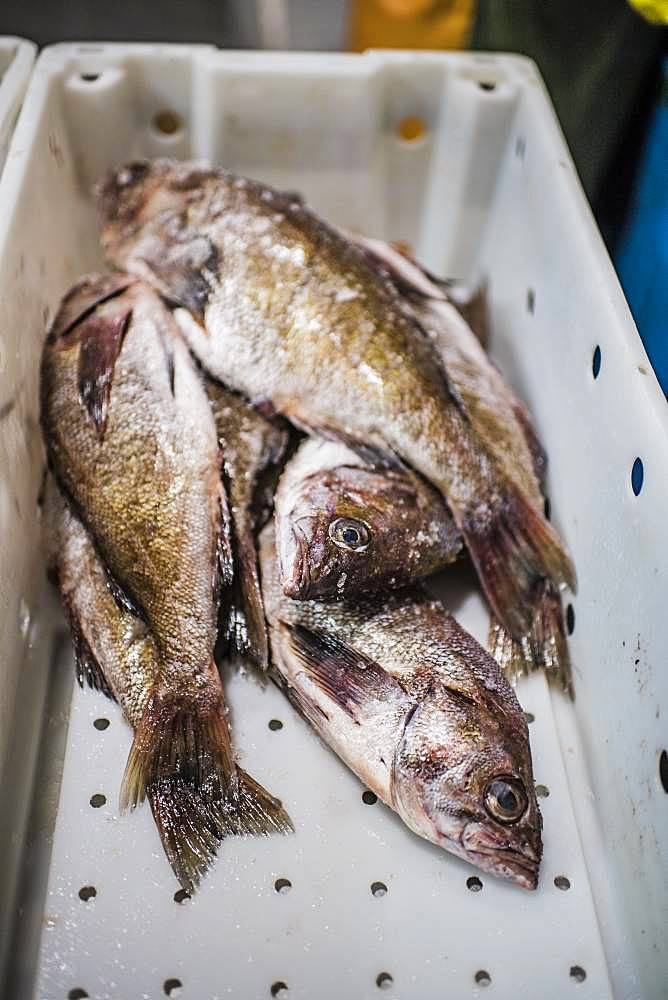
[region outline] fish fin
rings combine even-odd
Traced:
[[[219,528],[217,538],[217,564],[218,568],[217,581],[217,586],[225,588],[230,586],[234,579],[234,563],[232,541],[233,524],[226,492],[222,478],[222,457],[221,459],[221,470],[218,481]]]
[[[241,539],[236,539],[235,552],[235,577],[232,588],[228,620],[228,629],[233,652],[241,659],[248,659],[264,673],[268,667],[268,640],[262,595],[260,585],[255,542],[252,532],[248,531]]]
[[[544,489],[547,473],[548,461],[546,452],[540,440],[531,415],[525,404],[520,400],[515,398],[512,404],[514,414],[522,430],[528,448],[532,458],[534,472],[541,489]]]
[[[184,244],[174,244],[166,254],[161,244],[153,255],[139,258],[157,278],[159,290],[171,304],[185,308],[204,330],[205,311],[212,289],[212,279],[217,273],[220,263],[220,252],[208,236],[201,234]]]
[[[331,441],[339,442],[347,447],[356,454],[366,464],[377,469],[397,470],[404,471],[408,468],[400,456],[393,451],[380,439],[376,442],[371,434],[367,439],[362,440],[337,428],[327,425],[311,425],[297,415],[290,414],[290,419],[310,435],[322,437]]]
[[[71,600],[69,595],[59,587],[61,595],[61,600],[69,626],[75,658],[75,667],[77,680],[82,689],[86,683],[91,688],[99,691],[114,701],[114,695],[95,656],[85,633],[85,629]],[[59,575],[57,568],[52,565],[51,572],[57,584]]]
[[[192,697],[176,694],[158,683],[151,692],[136,730],[123,777],[120,795],[120,810],[134,807],[145,799],[148,785],[168,779],[181,778],[208,803],[234,803],[238,788],[236,768],[231,745],[222,691],[216,675],[215,687],[208,685]]]
[[[279,800],[270,793],[241,767],[237,769],[239,783],[238,798],[238,806],[227,818],[231,831],[238,835],[268,835],[272,833],[288,834],[294,831],[294,826],[290,817]]]
[[[482,513],[479,517],[474,509],[473,515],[456,518],[491,607],[504,626],[517,638],[531,629],[534,588],[545,576],[557,584],[566,584],[575,592],[576,582],[574,567],[557,534],[544,517],[520,492],[512,483],[506,481],[506,491],[490,512],[490,504],[481,504]]]
[[[91,314],[79,327],[79,333],[81,346],[78,362],[78,383],[80,399],[93,423],[100,441],[104,440],[108,411],[108,407],[114,370],[133,312],[129,308],[120,314],[108,315]]]
[[[488,644],[489,650],[502,669],[508,681],[514,685],[518,679],[539,669],[543,670],[550,685],[574,697],[571,665],[564,625],[563,611],[559,592],[549,580],[543,580],[537,590],[533,603],[533,619],[531,629],[518,640],[514,639],[493,615],[490,621]]]
[[[289,644],[293,654],[301,663],[310,679],[330,698],[353,719],[358,715],[357,710],[370,700],[387,701],[394,698],[399,694],[404,698],[404,692],[399,683],[373,660],[332,635],[325,633],[316,633],[299,624],[289,625],[282,623],[281,627],[287,631]]]
[[[76,327],[94,313],[99,306],[118,296],[137,281],[136,277],[118,273],[101,275],[92,274],[85,277],[71,287],[63,299],[49,331],[48,342],[67,337]]]
[[[217,848],[224,835],[223,823],[215,805],[208,803],[181,777],[162,779],[147,786],[146,793],[165,853],[180,884],[186,892],[193,893],[215,859]]]
[[[459,296],[455,297],[454,288],[451,293],[451,299],[452,303],[469,326],[481,345],[486,351],[489,347],[490,335],[490,326],[488,296],[488,286],[487,281],[483,280],[469,297],[460,301]]]

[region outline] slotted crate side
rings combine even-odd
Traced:
[[[36,369],[45,320],[77,273],[100,264],[90,186],[102,170],[132,155],[206,156],[229,167],[301,191],[333,221],[385,237],[409,239],[433,268],[463,276],[492,265],[494,348],[506,371],[530,397],[552,458],[552,491],[557,518],[577,556],[582,580],[588,568],[575,544],[585,477],[572,455],[584,434],[558,393],[565,379],[561,289],[553,268],[544,272],[544,298],[557,304],[543,327],[528,323],[523,275],[540,260],[529,209],[513,210],[527,183],[512,182],[514,129],[523,116],[541,138],[532,155],[552,157],[547,164],[526,159],[535,183],[563,149],[549,131],[550,113],[530,63],[509,58],[378,53],[360,57],[218,53],[206,47],[59,46],[40,57],[16,146],[26,152],[7,170],[0,197],[11,208],[0,223],[0,294],[5,345],[14,365],[4,389],[23,379],[26,399],[0,446],[32,457],[11,484],[15,501],[4,505],[2,584],[12,601],[42,577],[34,502],[37,488]],[[93,996],[122,996],[127,989],[157,996],[168,978],[183,978],[184,995],[267,996],[271,983],[286,981],[294,996],[378,995],[375,977],[385,970],[394,976],[397,996],[440,996],[445,983],[463,997],[479,992],[475,972],[488,970],[497,995],[559,995],[576,986],[578,969],[587,971],[578,994],[597,998],[610,995],[598,926],[573,811],[588,848],[583,803],[569,801],[564,763],[586,788],[585,762],[559,747],[547,693],[539,677],[521,690],[522,701],[537,716],[531,736],[538,780],[551,790],[544,806],[546,850],[540,891],[531,897],[489,878],[478,895],[465,888],[471,869],[412,837],[385,808],[362,806],[359,784],[308,732],[273,689],[263,694],[241,677],[230,682],[235,734],[248,766],[288,803],[298,825],[296,837],[259,843],[230,842],[198,898],[180,907],[147,810],[118,820],[115,796],[129,737],[116,711],[87,692],[75,692],[44,922],[38,996],[58,997],[87,983]],[[556,203],[571,222],[558,242],[562,257],[579,248],[592,276],[588,284],[575,272],[583,329],[616,293],[601,255],[584,230],[578,191],[557,186]],[[592,771],[603,769],[605,732],[597,709],[579,697],[576,708]],[[11,648],[1,701],[11,715],[21,654],[10,608],[3,623]],[[646,955],[638,949],[610,963],[618,996],[640,996],[630,978]],[[484,614],[476,597],[452,607],[484,639]],[[402,118],[412,114],[424,120],[427,132],[411,145],[395,132]],[[573,641],[600,642],[593,622],[579,612]],[[615,788],[597,786],[597,820],[618,801]],[[608,942],[625,938],[616,915],[598,913]],[[645,967],[645,996],[659,996],[661,964]],[[620,862],[607,844],[609,864],[596,877],[617,881]],[[167,134],[159,128],[161,111],[176,112],[182,126]],[[636,336],[618,305],[614,317],[620,339]],[[282,747],[265,723],[276,712],[285,722]],[[602,410],[594,411],[589,436],[611,431]],[[588,674],[592,699],[605,667],[601,658]],[[381,879],[391,890],[381,899],[370,896],[370,881]],[[288,895],[275,893],[273,879],[283,876],[294,882]],[[77,891],[98,881],[99,895],[85,903]],[[87,802],[103,785],[107,803],[95,810]],[[611,646],[606,669],[613,673],[622,660]],[[104,733],[91,724],[100,712],[112,722]],[[31,711],[39,713],[44,690],[36,684]],[[559,891],[552,879],[566,873],[572,888]],[[635,888],[619,878],[623,904]],[[36,601],[34,618],[47,621],[44,603]],[[655,923],[645,936],[653,946],[661,925]],[[563,387],[577,399],[576,374]],[[647,392],[636,405],[647,415]],[[8,451],[0,468],[11,469]],[[540,378],[531,364],[541,358]],[[532,212],[546,211],[538,198]]]
[[[0,174],[4,164],[10,139],[27,85],[35,57],[36,47],[33,43],[16,37],[0,36]]]
[[[552,464],[548,484],[558,526],[568,540],[579,572],[579,593],[571,599],[571,642],[577,694],[574,710],[591,780],[591,791],[608,872],[604,895],[612,888],[636,961],[634,969],[617,970],[629,995],[658,996],[668,989],[668,940],[656,930],[668,926],[668,799],[660,775],[660,757],[667,747],[665,713],[668,702],[668,675],[664,667],[667,645],[663,607],[668,584],[668,527],[661,513],[668,491],[668,410],[582,192],[570,159],[558,150],[559,128],[539,89],[531,87],[515,121],[486,228],[477,268],[490,277],[494,310],[493,351],[535,413]]]

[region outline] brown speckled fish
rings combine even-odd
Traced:
[[[543,489],[547,460],[527,408],[505,382],[457,306],[450,302],[440,283],[413,261],[381,241],[363,241],[365,252],[401,289],[433,342],[474,430],[489,454],[493,456],[506,481],[512,484],[538,518],[543,516],[544,504]],[[563,612],[557,577],[546,572],[537,578],[525,598],[530,616],[530,626],[524,630],[506,628],[493,616],[490,628],[490,647],[509,677],[513,678],[541,667],[550,681],[572,694],[571,667],[565,633]],[[571,586],[576,585],[573,572]]]
[[[439,493],[421,478],[408,470],[376,470],[343,444],[319,439],[307,439],[283,470],[275,498],[276,536],[281,582],[285,594],[294,599],[340,599],[366,592],[398,588],[443,568],[461,553],[463,541]]]
[[[66,606],[84,673],[103,680],[119,699],[136,732],[121,788],[121,806],[136,806],[152,787],[157,795],[175,800],[160,803],[167,825],[188,806],[180,794],[197,795],[219,815],[234,815],[237,829],[257,829],[256,811],[267,816],[266,829],[290,825],[279,803],[237,769],[230,741],[223,691],[213,655],[218,623],[219,590],[230,587],[230,560],[225,497],[220,478],[220,458],[214,422],[203,385],[169,312],[152,289],[123,275],[85,278],[66,296],[45,344],[41,370],[41,419],[50,467],[97,555],[116,604],[125,612],[123,622],[109,623],[109,600],[95,614],[72,578],[72,563],[65,566]],[[94,634],[102,621],[107,631],[128,629],[130,621],[143,642],[146,669],[133,673],[134,654],[110,660]],[[169,853],[182,852],[174,868],[185,885],[198,879],[188,831],[171,827]],[[101,594],[98,570],[95,581],[83,579],[80,583]],[[206,842],[207,830],[202,814],[199,833]]]
[[[253,400],[266,399],[298,426],[344,441],[360,453],[412,466],[440,491],[460,528],[492,608],[512,635],[523,635],[532,628],[533,597],[537,583],[548,578],[556,584],[573,582],[572,566],[555,532],[475,431],[462,397],[446,376],[434,346],[393,282],[383,277],[357,246],[329,227],[297,199],[256,182],[192,164],[145,160],[127,165],[108,177],[100,192],[104,250],[111,263],[146,278],[184,310],[179,310],[181,327],[194,353],[212,374]]]
[[[350,602],[293,601],[283,595],[278,575],[272,525],[262,532],[260,547],[263,593],[269,623],[272,660],[280,686],[331,749],[417,834],[485,871],[535,890],[542,851],[540,814],[536,800],[527,725],[516,698],[495,660],[435,601],[417,588]]]
[[[206,387],[222,449],[224,477],[229,497],[234,576],[227,607],[223,607],[223,632],[237,658],[250,661],[262,670],[268,667],[268,645],[258,570],[255,535],[271,508],[271,497],[266,495],[273,485],[277,466],[285,451],[288,441],[288,431],[262,415],[240,396],[209,378]]]

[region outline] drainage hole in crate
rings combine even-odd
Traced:
[[[85,902],[87,902],[95,898],[97,894],[97,889],[93,886],[84,886],[79,889],[78,895],[80,899]]]
[[[527,724],[531,724],[535,721],[535,717],[533,713],[526,711],[524,713],[523,711],[524,718]]]
[[[581,966],[577,965],[573,965],[570,969],[570,975],[576,982],[581,983],[586,979],[586,972]]]
[[[536,796],[544,798],[549,797],[550,793],[548,786],[541,784],[536,784],[535,788]]]
[[[280,720],[276,719],[271,719],[268,724],[268,728],[272,731],[278,731],[283,728],[283,724]]]
[[[105,805],[106,801],[106,796],[101,793],[95,793],[90,799],[90,805],[94,808],[99,808]]]
[[[637,456],[632,466],[631,479],[632,490],[635,496],[638,496],[642,489],[644,477],[644,470],[642,460]]]
[[[192,898],[190,894],[186,889],[181,888],[175,892],[173,898],[176,903],[181,904]]]
[[[371,884],[370,889],[373,896],[377,898],[380,898],[387,894],[388,890],[387,885],[380,881],[376,881]]]
[[[68,1000],[85,1000],[90,996],[84,989],[80,988],[74,988],[68,992]]]
[[[285,894],[289,892],[292,887],[292,882],[288,879],[283,877],[276,879],[274,885],[275,891],[280,894]]]
[[[377,801],[377,797],[375,793],[369,790],[365,790],[362,795],[362,800],[365,804],[370,805],[374,805]]]
[[[536,297],[535,292],[531,287],[527,291],[527,309],[530,314],[534,315]]]
[[[466,884],[468,889],[472,892],[480,892],[483,887],[483,882],[478,876],[472,876],[467,879]]]
[[[661,751],[659,762],[659,771],[660,779],[664,792],[668,793],[668,753],[665,749]]]
[[[551,503],[549,497],[544,497],[544,514],[545,518],[549,521],[551,517]]]
[[[559,875],[554,878],[554,883],[555,887],[563,891],[569,890],[571,886],[571,882],[567,877],[562,875]]]
[[[80,74],[80,79],[84,82],[91,83],[96,81],[100,78],[101,74],[99,73],[88,72]]]
[[[474,977],[476,984],[483,987],[488,987],[491,983],[491,977],[489,973],[485,970],[479,970]]]
[[[395,131],[397,136],[402,142],[409,143],[414,143],[423,138],[426,134],[427,128],[424,120],[417,116],[407,116],[400,120],[396,125]]]
[[[168,109],[164,109],[157,112],[152,119],[152,128],[162,137],[173,137],[182,130],[183,126],[181,117],[174,111]]]
[[[108,719],[104,718],[96,718],[93,723],[94,727],[99,731],[104,731],[109,727],[110,723]]]
[[[168,978],[163,985],[163,991],[166,996],[173,998],[180,996],[183,983],[177,978]]]
[[[572,604],[568,604],[566,611],[566,623],[568,635],[572,635],[574,631],[575,623],[575,614],[574,609]]]
[[[600,346],[597,345],[594,350],[592,360],[592,371],[594,379],[597,379],[600,372],[601,366],[601,351]]]
[[[380,972],[376,978],[376,984],[379,989],[389,989],[392,985],[394,981],[392,975],[387,972]]]
[[[496,82],[488,80],[478,80],[478,87],[484,91],[489,92],[496,90]]]
[[[284,997],[289,993],[288,987],[286,983],[282,981],[276,981],[271,985],[270,992],[272,997],[277,997],[279,998]]]

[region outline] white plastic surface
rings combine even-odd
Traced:
[[[9,142],[19,109],[27,86],[30,73],[35,58],[36,46],[31,42],[14,37],[0,36],[0,174],[4,163]]]
[[[304,194],[331,221],[380,237],[410,241],[425,262],[441,274],[490,280],[493,354],[533,410],[549,453],[553,517],[574,554],[581,584],[574,606],[575,707],[548,692],[541,676],[521,685],[519,698],[530,713],[536,780],[550,791],[543,799],[545,853],[540,888],[534,895],[480,874],[481,892],[466,887],[475,870],[411,835],[385,806],[363,804],[359,782],[321,745],[278,692],[237,676],[227,682],[234,736],[243,765],[285,801],[298,829],[292,838],[228,842],[196,898],[180,902],[147,807],[120,818],[115,804],[130,737],[117,708],[99,695],[59,684],[50,697],[34,800],[15,959],[12,996],[116,998],[207,997],[436,1000],[442,998],[658,998],[666,995],[668,797],[659,783],[658,754],[665,744],[667,626],[665,620],[668,472],[667,411],[583,198],[541,83],[530,61],[507,56],[371,53],[361,57],[223,53],[207,47],[55,46],[38,60],[0,189],[0,327],[5,368],[0,372],[0,398],[25,384],[22,409],[0,428],[0,580],[6,669],[0,678],[0,710],[10,719],[22,698],[37,717],[44,703],[45,655],[41,683],[20,691],[20,598],[43,579],[35,505],[40,475],[36,377],[44,326],[68,283],[100,262],[90,187],[103,170],[137,154],[202,157]],[[469,576],[446,579],[449,603],[464,625],[484,639],[486,615]],[[36,752],[38,731],[25,726],[0,762],[9,779],[7,752]],[[422,117],[426,133],[412,144],[397,137],[397,124],[407,115]],[[58,808],[43,808],[61,774],[57,760],[73,689]],[[183,126],[169,137],[155,130],[155,114],[176,111]],[[636,455],[645,463],[642,492],[634,497],[629,476]],[[48,602],[35,598],[31,618],[49,635]],[[599,344],[602,369],[594,380],[591,355]],[[81,900],[79,889],[93,886],[97,895]],[[286,892],[275,891],[278,878],[292,882]],[[385,895],[372,894],[373,882],[385,883]]]

